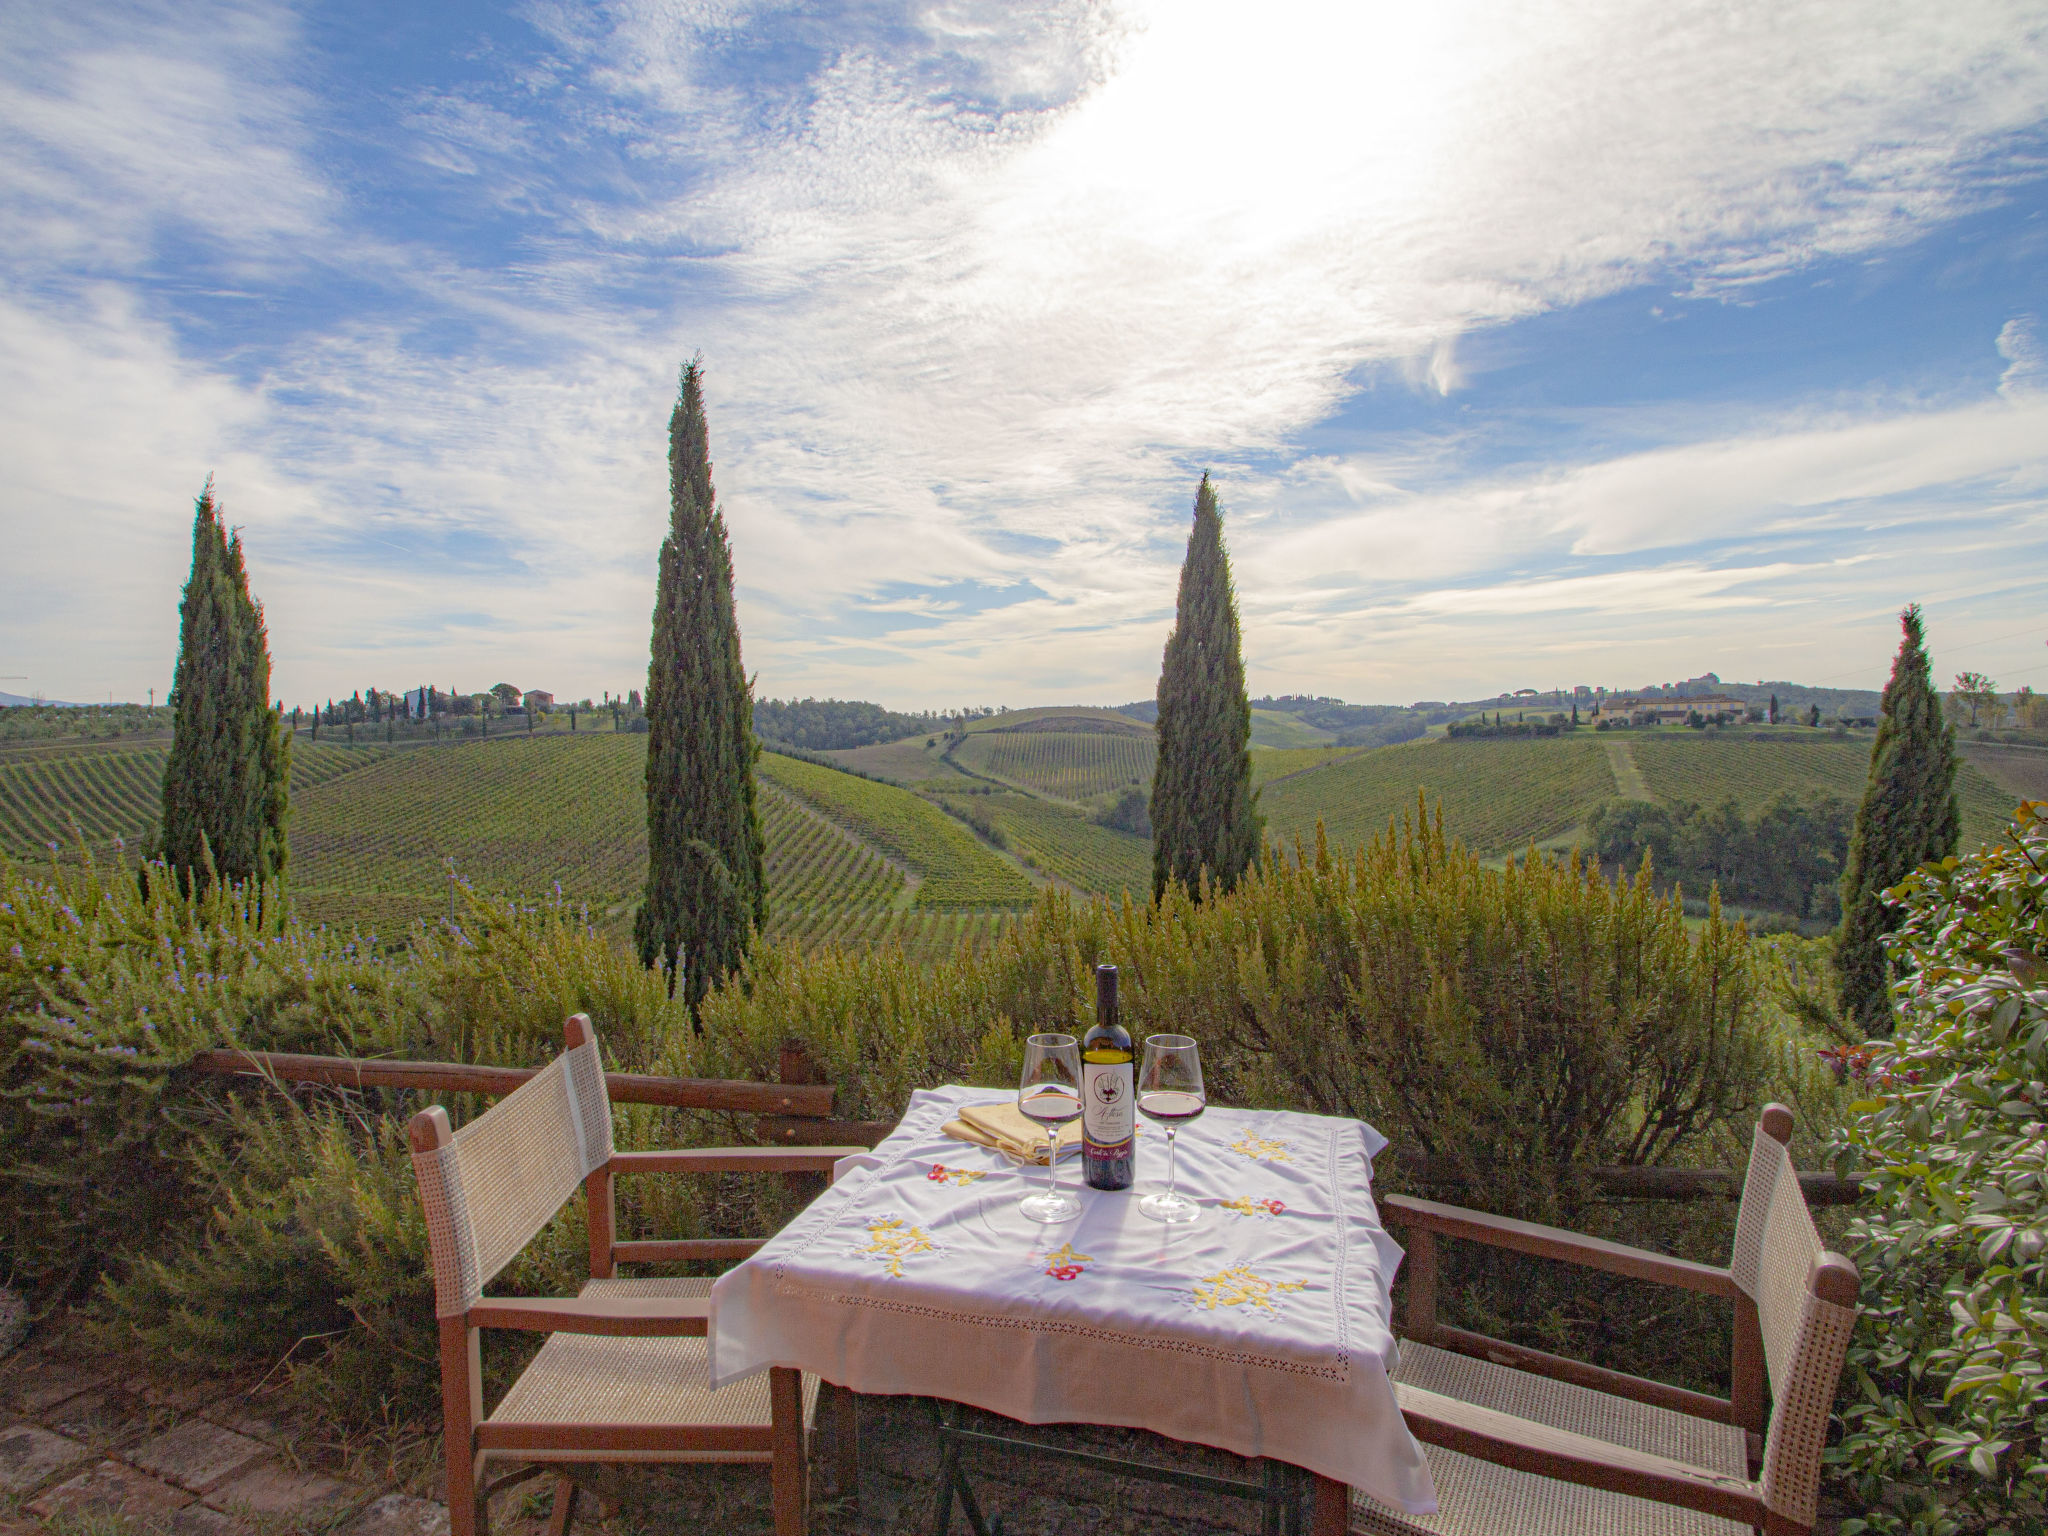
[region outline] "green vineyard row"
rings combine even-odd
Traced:
[[[999,794],[983,799],[993,818],[1022,858],[1040,871],[1080,891],[1093,894],[1116,895],[1126,890],[1149,898],[1152,878],[1152,854],[1149,840],[1095,825],[1079,813],[1021,794]]]
[[[0,763],[0,850],[16,857],[41,855],[55,843],[60,852],[73,852],[80,834],[98,857],[111,853],[118,838],[132,856],[138,839],[160,812],[162,775],[169,748],[162,745],[115,750],[96,745],[67,755],[46,751]],[[386,747],[348,748],[300,741],[293,751],[292,791],[296,798],[343,776],[364,769],[390,755]]]
[[[763,753],[759,770],[770,782],[794,794],[839,825],[908,865],[922,879],[913,902],[920,908],[997,908],[1029,905],[1036,893],[1021,871],[983,847],[961,824],[912,792],[777,754]]]
[[[1063,732],[989,732],[972,734],[955,751],[955,757],[969,769],[1060,800],[1081,801],[1131,784],[1150,789],[1156,753],[1153,737]]]
[[[1413,813],[1419,789],[1433,806],[1441,800],[1448,829],[1477,853],[1500,855],[1572,830],[1584,822],[1594,807],[1614,793],[1611,770],[1598,740],[1586,737],[1537,740],[1420,741],[1358,753],[1265,786],[1260,799],[1268,836],[1312,844],[1319,818],[1337,846],[1356,846],[1385,831],[1389,821]]]

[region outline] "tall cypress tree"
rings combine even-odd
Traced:
[[[1227,891],[1258,858],[1262,832],[1251,785],[1250,718],[1233,584],[1223,542],[1221,513],[1208,473],[1204,472],[1195,501],[1193,524],[1180,577],[1175,628],[1166,644],[1157,695],[1157,754],[1150,812],[1153,829],[1155,900],[1172,880],[1199,892],[1203,870]]]
[[[262,609],[250,596],[242,542],[222,524],[209,480],[195,507],[192,567],[180,606],[180,649],[172,695],[174,735],[164,774],[161,819],[152,853],[169,864],[186,890],[202,876],[208,856],[222,879],[270,881],[282,877],[286,864],[290,746],[281,717],[269,700],[270,660]]]
[[[1901,613],[1903,638],[1884,694],[1866,788],[1855,821],[1840,886],[1843,915],[1834,956],[1844,1013],[1871,1033],[1889,1032],[1892,1021],[1886,960],[1879,940],[1897,924],[1898,914],[1881,896],[1922,863],[1951,855],[1960,839],[1960,816],[1953,726],[1944,717],[1924,643],[1920,608],[1914,604]]]
[[[691,361],[682,372],[680,397],[670,419],[671,526],[661,549],[646,704],[649,872],[634,930],[641,963],[665,967],[672,995],[679,977],[693,1013],[710,987],[738,967],[767,915],[764,838],[756,796],[750,684],[743,670],[734,604],[731,547],[712,483],[700,359]]]

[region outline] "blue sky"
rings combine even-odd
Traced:
[[[746,658],[762,694],[836,693],[907,705],[1142,698],[1153,690],[1196,478],[1208,467],[1221,484],[1254,688],[1384,701],[1692,675],[1879,684],[1905,601],[1926,604],[1937,667],[2048,688],[2048,19],[2036,4],[1478,4],[655,3],[406,6],[184,2],[172,7],[5,3],[0,21],[0,671],[51,697],[137,696],[168,684],[193,494],[212,471],[270,615],[279,694],[300,701],[367,685],[519,683],[577,695],[639,684],[666,500],[663,430],[681,360],[705,357],[717,481],[734,537]]]

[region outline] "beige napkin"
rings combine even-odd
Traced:
[[[962,1106],[957,1119],[948,1122],[942,1129],[952,1138],[995,1149],[1015,1163],[1045,1165],[1046,1127],[1024,1115],[1012,1101]],[[1063,1157],[1080,1145],[1082,1129],[1078,1119],[1061,1127],[1059,1149]]]

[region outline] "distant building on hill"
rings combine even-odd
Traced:
[[[527,691],[523,697],[523,702],[527,710],[539,712],[551,711],[555,703],[554,697],[551,693],[537,689]]]
[[[1593,712],[1594,721],[1621,722],[1636,726],[1686,723],[1695,712],[1710,721],[1720,718],[1740,721],[1746,717],[1748,707],[1742,700],[1715,693],[1689,696],[1647,698],[1629,695],[1609,696],[1600,700]]]

